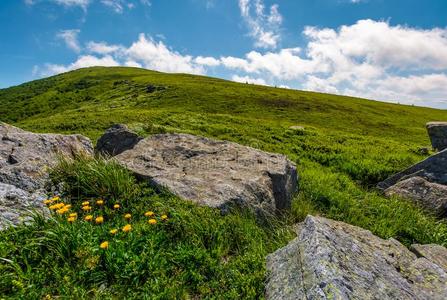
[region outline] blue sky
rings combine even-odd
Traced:
[[[447,0],[416,0],[278,0],[274,1],[262,0],[1,0],[0,7],[0,88],[78,68],[96,65],[128,65],[169,72],[178,72],[208,75],[238,81],[357,96],[393,102],[447,108]]]

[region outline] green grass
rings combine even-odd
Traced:
[[[195,207],[166,193],[140,194],[140,188],[125,171],[101,160],[82,161],[70,167],[64,166],[53,176],[55,181],[67,182],[66,191],[69,195],[104,197],[111,200],[123,197],[130,199],[129,208],[137,214],[152,205],[175,215],[171,220],[180,227],[161,226],[160,231],[128,242],[129,247],[118,251],[132,263],[141,262],[151,270],[161,269],[144,282],[139,274],[116,271],[127,268],[123,262],[105,258],[110,254],[101,253],[101,266],[93,273],[70,257],[58,256],[48,240],[50,236],[65,248],[85,247],[96,252],[102,231],[96,227],[85,238],[81,234],[87,225],[70,226],[62,222],[40,220],[30,227],[23,226],[0,233],[0,256],[12,262],[0,264],[5,280],[0,279],[0,291],[10,296],[38,293],[46,277],[54,280],[44,292],[70,296],[69,286],[76,290],[75,297],[123,295],[124,291],[133,297],[146,291],[155,297],[204,297],[210,293],[229,298],[237,294],[249,299],[263,294],[265,255],[281,246],[292,237],[284,222],[289,225],[302,220],[308,214],[316,214],[343,221],[368,229],[383,238],[393,237],[408,245],[415,243],[438,243],[447,246],[447,224],[402,199],[382,197],[374,188],[377,183],[392,174],[426,157],[418,153],[418,148],[430,145],[425,129],[426,121],[447,120],[447,111],[379,102],[340,96],[235,83],[206,77],[180,74],[167,74],[132,68],[98,68],[79,70],[0,91],[0,120],[36,132],[82,133],[95,141],[107,127],[115,123],[125,123],[142,135],[164,132],[184,132],[233,141],[268,151],[283,153],[296,163],[299,171],[299,192],[295,197],[290,215],[272,225],[257,224],[252,215],[236,213],[223,217],[211,209]],[[153,230],[137,221],[134,233]],[[150,94],[146,89],[148,83],[161,88]],[[150,244],[144,256],[137,243]],[[57,258],[54,267],[49,267],[51,254]],[[294,125],[304,126],[305,130],[289,129]],[[147,258],[158,253],[155,262]],[[177,282],[180,288],[174,290],[172,282]],[[63,273],[71,274],[65,283]],[[170,250],[170,256],[160,255]]]

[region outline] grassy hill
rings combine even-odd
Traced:
[[[233,141],[268,151],[285,154],[297,164],[300,178],[299,191],[294,200],[292,212],[269,225],[259,224],[251,214],[237,213],[223,218],[210,209],[196,207],[168,194],[145,193],[129,196],[125,192],[118,195],[136,199],[128,204],[134,214],[141,214],[148,205],[175,216],[173,225],[163,227],[160,232],[152,232],[137,221],[136,231],[148,233],[145,240],[134,235],[128,242],[128,249],[122,244],[119,254],[99,256],[102,260],[89,269],[70,257],[88,245],[93,248],[104,233],[81,224],[71,228],[63,222],[38,220],[33,226],[9,230],[0,234],[0,257],[13,262],[0,264],[0,271],[8,275],[0,278],[0,290],[7,295],[33,295],[38,298],[46,293],[80,297],[123,296],[136,297],[140,293],[149,293],[155,298],[234,297],[251,298],[262,297],[265,276],[264,256],[285,244],[293,236],[288,226],[302,220],[308,214],[317,214],[363,227],[384,238],[394,237],[407,245],[414,243],[439,243],[447,246],[447,225],[404,200],[384,198],[373,188],[380,180],[426,157],[417,150],[430,144],[425,129],[425,122],[447,120],[447,111],[372,101],[356,98],[236,83],[207,77],[181,74],[167,74],[135,68],[108,68],[96,67],[74,71],[0,90],[0,120],[31,131],[85,134],[95,141],[107,127],[115,123],[124,123],[142,135],[164,132],[184,132]],[[75,163],[65,169],[74,173],[61,172],[57,177],[60,181],[74,184],[89,174]],[[89,162],[98,170],[109,171],[104,162]],[[86,196],[103,197],[108,195],[89,191]],[[93,230],[87,239],[79,234],[87,229]],[[42,251],[55,257],[55,262],[41,255]],[[143,252],[140,242],[152,244]],[[156,258],[156,262],[142,258],[142,254]],[[82,194],[88,186],[79,186],[77,192]],[[145,270],[134,265],[136,261],[145,266]],[[18,246],[21,241],[27,245],[24,250]],[[63,239],[70,235],[76,242]],[[67,289],[66,285],[74,286],[74,290]],[[304,130],[289,127],[303,126]],[[133,182],[142,191],[146,189]],[[131,260],[133,268],[126,265]],[[46,272],[53,265],[49,276]]]

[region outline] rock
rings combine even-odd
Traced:
[[[131,149],[139,142],[142,138],[135,133],[128,129],[127,125],[116,124],[106,130],[106,132],[99,138],[95,151],[99,153],[107,155],[114,156],[121,153],[126,150]]]
[[[418,176],[423,178],[430,182],[446,185],[447,183],[447,149],[433,155],[418,163],[394,175],[379,183],[378,186],[379,189],[385,190],[400,181],[413,177]]]
[[[41,209],[40,201],[45,195],[45,187],[48,177],[48,168],[56,164],[59,155],[73,157],[74,155],[82,153],[88,155],[92,155],[93,151],[92,143],[88,138],[78,135],[40,134],[32,133],[4,123],[0,123],[0,224],[10,223],[17,224],[20,220],[21,216],[29,210],[34,208]]]
[[[426,124],[426,126],[432,145],[433,148],[439,151],[444,150],[447,146],[447,122],[430,122]]]
[[[185,134],[157,134],[140,141],[133,149],[125,151],[115,157],[120,163],[136,174],[140,178],[147,180],[154,185],[166,187],[174,194],[202,205],[219,208],[225,213],[231,203],[253,208],[258,212],[266,212],[271,213],[277,209],[285,209],[290,207],[292,195],[295,191],[297,186],[297,173],[295,165],[283,155],[269,153],[226,141],[221,141]]]
[[[302,131],[305,130],[305,127],[296,125],[292,126],[290,126],[289,129],[294,130]]]
[[[347,224],[319,217],[308,216],[297,232],[298,237],[287,245],[267,257],[267,268],[269,272],[266,288],[266,299],[375,299],[379,300],[394,299],[447,299],[447,270],[442,259],[438,256],[444,254],[447,250],[443,247],[430,250],[427,245],[422,246],[426,251],[418,252],[419,257],[394,239],[384,240],[363,229]],[[412,247],[419,248],[420,244]]]
[[[388,196],[397,195],[404,198],[412,200],[422,207],[431,211],[441,217],[447,217],[447,186],[430,182],[421,177],[416,176],[401,181],[390,187],[385,190],[385,195]]]
[[[445,247],[435,244],[430,244],[422,245],[416,244],[411,246],[412,251],[419,257],[424,257],[433,262],[445,270],[447,270],[447,250]]]

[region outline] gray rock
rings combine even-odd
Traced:
[[[427,244],[425,245],[415,244],[411,246],[412,251],[419,257],[424,257],[433,262],[445,270],[447,270],[447,250],[445,247],[435,244]]]
[[[267,257],[267,267],[269,274],[266,289],[266,299],[273,299],[375,299],[379,300],[396,299],[447,299],[447,268],[431,255],[419,257],[394,239],[384,240],[375,236],[369,231],[347,224],[319,217],[308,216],[297,232],[298,237],[287,245]],[[436,252],[445,253],[445,248]]]
[[[379,189],[385,190],[400,181],[413,177],[418,176],[423,178],[430,182],[446,185],[447,183],[447,149],[433,155],[422,161],[392,176],[388,178],[382,182],[377,185]]]
[[[133,149],[125,151],[114,158],[141,178],[147,180],[154,185],[166,187],[172,192],[183,198],[191,200],[199,204],[219,208],[225,213],[231,203],[253,208],[258,212],[267,212],[271,213],[277,209],[285,209],[290,207],[292,195],[295,191],[297,186],[297,173],[295,165],[283,155],[268,153],[234,143],[209,139],[186,134],[157,134],[140,141]]]
[[[432,145],[433,148],[439,151],[443,150],[447,148],[447,122],[430,122],[426,124],[426,126]]]
[[[447,186],[430,182],[421,177],[416,176],[401,181],[390,187],[385,190],[385,195],[390,196],[395,195],[412,200],[422,207],[431,211],[441,217],[447,217]]]
[[[48,177],[48,169],[52,166],[56,164],[59,156],[66,156],[71,157],[81,153],[92,156],[93,152],[92,144],[88,138],[78,135],[40,134],[28,132],[13,126],[0,122],[0,223],[4,224],[8,223],[17,224],[20,220],[22,213],[26,213],[33,208],[41,209],[39,202],[45,195],[45,187]]]
[[[130,130],[126,125],[116,124],[106,130],[106,131],[99,139],[96,146],[95,152],[111,156],[114,156],[121,153],[126,150],[132,149],[142,138],[135,133]]]

